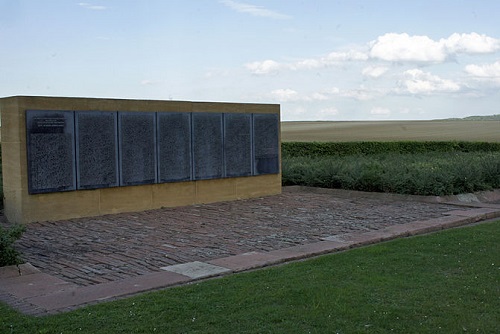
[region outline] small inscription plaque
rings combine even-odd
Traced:
[[[40,116],[36,116],[32,118],[32,133],[63,133],[66,126],[66,121],[63,115],[60,117],[54,114],[47,117]]]
[[[108,112],[90,111],[88,112],[80,111],[75,113],[76,131],[77,181],[77,189],[88,189],[118,186],[118,151],[117,128],[117,112]]]
[[[187,181],[192,179],[191,156],[191,113],[158,113],[158,128],[159,182],[164,182]]]
[[[248,176],[252,175],[252,140],[251,136],[252,116],[251,114],[233,113],[225,113],[224,118],[224,165],[227,178],[228,177],[235,177]]]
[[[223,178],[223,148],[222,125],[222,113],[192,113],[193,133],[193,150],[194,178],[195,180],[219,178]]]
[[[75,167],[74,122],[74,113],[71,111],[54,111],[26,110],[26,117],[27,149],[28,173],[28,193],[33,194],[61,191],[75,190],[76,186]]]
[[[156,114],[153,112],[119,112],[119,121],[120,165],[120,185],[125,186],[143,184],[148,184],[157,182],[156,146]]]
[[[279,173],[279,116],[276,114],[253,114],[254,150],[254,175],[271,174]]]

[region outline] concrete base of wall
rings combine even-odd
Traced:
[[[23,194],[22,191],[5,193],[5,214],[9,221],[21,223],[28,223],[37,221],[58,220],[95,216],[124,212],[142,211],[164,207],[170,207],[235,200],[281,193],[281,178],[279,174],[251,177],[209,180],[175,183],[170,183],[76,191],[31,195]]]

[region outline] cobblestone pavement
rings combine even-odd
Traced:
[[[167,208],[136,213],[126,213],[53,222],[42,222],[29,224],[25,233],[15,246],[23,253],[23,259],[46,273],[82,286],[98,284],[158,271],[160,267],[194,261],[205,261],[253,251],[268,251],[320,241],[324,237],[359,231],[371,231],[394,225],[440,217],[447,212],[458,208],[454,205],[408,201],[401,197],[391,199],[380,197],[365,198],[284,188],[283,194],[261,198],[174,208]]]

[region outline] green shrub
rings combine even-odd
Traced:
[[[0,146],[0,209],[4,208],[3,207],[3,180],[2,167],[1,150],[1,144]]]
[[[25,231],[25,227],[22,225],[14,225],[9,230],[5,229],[0,226],[0,267],[5,266],[12,265],[16,265],[22,263],[19,252],[14,248],[14,242],[21,237],[22,233]]]
[[[282,164],[282,177],[283,185],[300,185],[318,187],[378,192],[387,192],[420,195],[447,195],[487,190],[500,187],[500,152],[430,152],[426,153],[401,154],[397,153],[384,153],[368,155],[331,156],[321,157],[283,157]]]
[[[368,191],[426,195],[445,195],[487,190],[500,187],[500,143],[480,142],[414,142],[403,141],[397,142],[294,142],[282,143],[283,185],[298,185]]]
[[[437,152],[500,152],[500,143],[486,142],[463,142],[459,141],[441,142],[400,141],[398,142],[283,142],[281,146],[283,157],[298,157],[302,156],[313,157],[360,155],[368,155],[386,153],[396,153],[405,154]]]

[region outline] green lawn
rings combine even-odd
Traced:
[[[460,333],[464,332],[485,333],[497,333],[500,317],[500,221],[418,237],[403,239],[263,270],[239,274],[98,305],[59,315],[37,318],[20,315],[4,305],[0,305],[0,333],[389,333]]]

